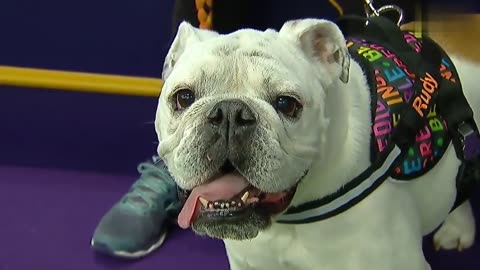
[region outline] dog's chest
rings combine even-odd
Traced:
[[[224,240],[230,265],[230,270],[294,270],[317,269],[321,266],[323,270],[344,269],[357,269],[358,263],[351,255],[362,253],[351,251],[361,249],[359,245],[362,241],[357,241],[360,237],[354,233],[349,235],[350,238],[346,237],[338,237],[340,231],[347,228],[334,222],[327,222],[329,225],[323,227],[316,223],[296,226],[273,224],[270,229],[262,233],[254,239],[245,241],[238,241]],[[362,233],[360,238],[365,239],[369,238],[367,234]],[[339,254],[343,254],[340,260]]]
[[[318,247],[318,241],[305,238],[304,235],[296,233],[294,229],[285,227],[285,229],[275,230],[273,233],[270,229],[268,235],[262,235],[251,241],[225,241],[227,251],[232,270],[263,269],[267,270],[272,269],[280,270],[313,269],[318,265],[315,254]]]
[[[372,93],[372,138],[371,157],[372,161],[387,148],[389,142],[400,120],[400,116],[406,107],[411,102],[414,95],[414,86],[416,74],[410,72],[411,68],[405,65],[396,53],[377,43],[351,37],[346,43],[353,58],[359,61],[367,76]],[[428,122],[417,134],[414,141],[396,162],[391,176],[396,179],[406,180],[418,177],[426,173],[435,166],[445,152],[451,140],[448,131],[448,126],[443,117],[438,113],[435,104],[426,116]],[[454,83],[459,83],[458,75],[452,63],[446,54],[443,54],[440,70],[441,76]],[[405,32],[403,38],[418,54],[422,51],[422,42],[411,33]],[[430,81],[426,77],[421,86],[425,89],[433,87],[434,80]],[[427,91],[421,96],[422,100],[427,103],[433,100]]]

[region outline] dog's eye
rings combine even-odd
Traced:
[[[176,102],[175,106],[175,110],[178,111],[183,110],[187,108],[193,104],[195,100],[195,96],[194,92],[188,89],[183,89],[176,92],[174,97]]]
[[[275,102],[275,106],[276,110],[280,112],[286,116],[294,118],[297,117],[298,113],[302,107],[302,106],[298,100],[293,97],[287,96],[278,96]]]

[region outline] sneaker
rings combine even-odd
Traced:
[[[167,229],[168,221],[175,220],[181,208],[181,204],[177,196],[177,190],[176,185],[163,162],[158,158],[154,157],[152,162],[147,162],[139,164],[138,171],[141,175],[139,179],[133,184],[128,193],[123,196],[121,200],[114,205],[101,219],[95,230],[91,243],[92,248],[97,251],[117,257],[130,258],[139,258],[147,255],[162,245],[167,233]]]

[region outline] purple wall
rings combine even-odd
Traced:
[[[0,11],[0,65],[7,65],[128,75],[160,77],[163,59],[170,42],[172,0],[148,0],[136,1],[92,0],[74,1],[52,0],[2,0]],[[155,152],[155,136],[152,124],[156,103],[156,98],[150,98],[29,89],[0,87],[0,164],[10,164],[106,171],[125,173],[134,173],[138,162],[143,161]]]
[[[1,145],[0,156],[0,164],[37,166],[128,173],[134,173],[138,162],[142,161],[155,152],[155,135],[152,123],[156,105],[156,98],[151,98],[90,94],[75,92],[51,91],[0,87],[0,117],[1,121],[0,132]]]

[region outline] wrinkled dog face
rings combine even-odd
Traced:
[[[348,76],[348,59],[344,39],[335,25],[329,21],[311,19],[287,22],[280,32],[269,30],[262,32],[251,30],[242,30],[225,36],[209,31],[197,29],[186,23],[182,23],[166,59],[163,76],[164,84],[158,106],[155,125],[159,140],[158,154],[164,159],[181,190],[185,205],[179,216],[179,224],[185,228],[191,226],[197,233],[219,238],[244,239],[255,237],[260,230],[266,229],[275,215],[285,210],[294,195],[296,185],[306,173],[314,159],[321,153],[322,139],[328,124],[324,117],[323,104],[327,88],[339,80],[346,81]]]

